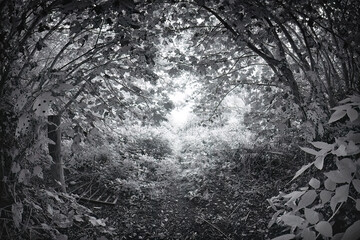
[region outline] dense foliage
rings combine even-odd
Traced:
[[[131,240],[140,236],[157,239],[174,238],[179,239],[261,237],[274,237],[288,231],[277,239],[307,238],[356,239],[359,227],[359,159],[360,26],[360,3],[356,0],[305,1],[261,0],[209,0],[170,1],[106,0],[99,1],[61,0],[1,0],[0,8],[0,238],[11,239],[123,238]],[[140,210],[151,202],[156,204],[160,219],[169,219],[172,206],[185,222],[178,237],[171,236],[176,227],[161,221],[152,226],[141,222],[131,206],[136,205]],[[125,218],[115,222],[90,204],[79,204],[84,200],[116,206],[119,215],[124,214]],[[171,113],[188,110],[186,121],[180,125],[172,124]],[[259,221],[258,235],[245,228],[238,227],[249,221],[253,227]],[[267,230],[265,222],[269,220],[266,197],[275,212]],[[253,209],[247,198],[257,199],[260,209]],[[261,219],[249,217],[246,207],[256,212]],[[175,99],[180,93],[187,97],[180,103]],[[310,185],[297,190],[295,185],[306,183]],[[290,183],[291,172],[300,167]],[[180,219],[172,218],[173,224],[181,225]],[[151,216],[149,206],[143,215]],[[289,192],[273,197],[280,190]],[[172,230],[154,230],[159,226]],[[167,204],[158,204],[163,198]],[[244,186],[245,181],[254,187]],[[188,220],[187,215],[197,220]]]
[[[247,102],[254,109],[249,115],[251,128],[259,130],[259,123],[262,131],[258,131],[262,136],[282,138],[283,133],[288,134],[290,138],[300,134],[299,141],[318,139],[324,136],[324,125],[330,114],[330,109],[345,95],[359,91],[359,57],[358,40],[354,37],[360,33],[357,24],[359,16],[357,1],[313,1],[309,3],[293,1],[196,1],[196,3],[178,3],[165,9],[170,12],[170,20],[165,22],[166,30],[165,35],[173,34],[181,39],[181,35],[176,33],[184,29],[193,33],[189,37],[192,43],[186,52],[177,50],[177,55],[171,56],[170,60],[178,59],[178,63],[171,71],[185,71],[192,70],[203,76],[203,100],[198,102],[199,110],[203,116],[207,111],[222,110],[217,104],[226,96],[244,86],[248,89]],[[342,34],[349,26],[353,26],[350,33]],[[177,21],[179,15],[185,17]],[[201,16],[201,20],[191,16]],[[259,121],[251,121],[254,117]],[[215,115],[209,112],[210,117]]]
[[[335,111],[330,118],[329,123],[334,123],[347,116],[350,121],[346,121],[346,127],[344,130],[344,136],[335,138],[335,142],[331,143],[323,142],[319,141],[310,143],[319,150],[303,147],[302,150],[310,154],[315,156],[315,160],[305,165],[295,173],[293,180],[300,176],[303,172],[314,165],[317,169],[322,170],[323,175],[313,176],[308,183],[309,185],[287,194],[282,193],[270,200],[271,205],[276,211],[270,226],[277,221],[281,222],[291,228],[290,233],[279,237],[279,239],[291,239],[298,235],[305,239],[316,239],[320,234],[324,237],[329,237],[333,239],[358,239],[360,231],[359,213],[360,205],[359,195],[360,191],[359,168],[359,157],[360,149],[358,145],[360,140],[359,133],[359,128],[354,128],[354,126],[359,126],[359,106],[360,96],[354,95],[341,101],[341,105],[334,108]]]

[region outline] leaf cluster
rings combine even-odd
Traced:
[[[274,239],[292,239],[296,237],[300,237],[306,239],[316,239],[320,234],[323,238],[340,239],[357,239],[359,235],[359,223],[360,202],[359,198],[360,194],[359,155],[360,151],[359,144],[359,131],[355,127],[354,131],[349,131],[345,136],[335,138],[335,142],[331,143],[323,142],[310,142],[316,149],[304,147],[300,149],[315,157],[315,160],[305,165],[298,170],[292,180],[296,179],[308,169],[314,165],[323,175],[312,177],[306,186],[287,194],[281,193],[277,196],[270,199],[271,206],[276,212],[273,217],[273,220],[269,223],[269,227],[276,222],[277,223],[286,226],[290,229],[290,233],[285,235],[280,236]],[[350,126],[359,122],[358,114],[360,109],[360,99],[358,95],[353,95],[340,102],[341,105],[332,109],[336,111],[330,117],[329,123],[334,123],[347,116],[349,120],[344,123]]]

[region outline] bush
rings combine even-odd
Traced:
[[[151,156],[157,159],[160,159],[172,154],[172,150],[169,144],[169,141],[158,135],[157,136],[141,138],[137,139],[134,145],[135,145],[136,148],[141,149],[141,153],[147,155]]]
[[[334,123],[344,119],[347,115],[350,121],[341,121],[347,126],[338,128],[343,132],[343,129],[349,129],[348,133],[344,136],[335,138],[335,142],[331,143],[323,142],[311,142],[312,146],[318,149],[303,147],[302,150],[309,154],[314,156],[315,160],[302,167],[297,172],[293,178],[293,181],[313,165],[324,174],[320,176],[314,176],[309,180],[308,185],[297,190],[287,194],[281,193],[277,196],[269,200],[272,208],[276,211],[269,225],[269,227],[276,223],[288,229],[289,233],[281,236],[275,239],[291,239],[295,238],[312,239],[316,239],[320,234],[324,240],[328,238],[335,239],[357,240],[360,235],[360,148],[360,132],[358,128],[360,121],[359,115],[360,107],[360,96],[352,96],[340,102],[340,106],[334,108],[335,111],[330,118],[329,123]]]

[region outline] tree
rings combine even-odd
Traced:
[[[359,30],[354,24],[359,18],[358,10],[360,5],[355,1],[333,1],[329,2],[315,1],[309,3],[294,1],[248,1],[244,1],[200,1],[178,2],[172,5],[165,5],[167,15],[163,34],[165,38],[171,33],[177,37],[181,37],[179,31],[184,30],[192,32],[192,45],[191,50],[178,56],[179,61],[183,59],[181,66],[186,66],[204,76],[203,85],[213,94],[206,94],[208,101],[203,101],[212,103],[237,85],[242,86],[257,86],[253,93],[259,96],[258,101],[251,97],[251,104],[255,109],[264,104],[268,105],[268,109],[272,109],[272,115],[278,116],[278,120],[271,121],[277,124],[284,123],[288,131],[296,132],[311,128],[311,134],[307,138],[315,139],[321,137],[324,133],[324,124],[330,113],[330,108],[344,95],[359,91],[359,51],[357,41],[353,37],[359,35]],[[342,32],[349,27],[353,28],[351,36]],[[263,118],[272,118],[266,112],[262,112]],[[262,99],[264,95],[268,95],[269,102]],[[254,72],[263,73],[255,76]],[[280,93],[284,98],[277,97]]]
[[[95,127],[94,121],[104,121],[108,118],[122,119],[136,112],[138,119],[146,114],[146,110],[151,114],[163,105],[152,102],[153,93],[137,86],[141,81],[155,86],[157,77],[152,71],[154,54],[152,41],[145,42],[147,33],[146,24],[139,25],[144,19],[133,2],[113,0],[105,1],[72,1],[56,0],[50,1],[28,0],[26,1],[1,1],[0,6],[1,17],[0,38],[0,102],[0,135],[1,141],[0,149],[1,207],[13,206],[13,215],[19,228],[23,208],[21,194],[28,186],[41,187],[33,184],[33,178],[42,178],[52,160],[53,171],[50,177],[61,184],[54,187],[65,190],[62,165],[60,154],[60,127],[67,136],[72,138],[75,146]],[[145,107],[135,111],[131,108],[139,98]],[[49,136],[47,136],[47,126],[49,122]]]
[[[2,204],[11,204],[15,197],[10,192],[16,182],[27,185],[32,177],[42,176],[42,165],[49,154],[57,161],[55,178],[61,182],[61,159],[51,149],[55,139],[59,142],[59,131],[55,138],[45,136],[48,117],[63,120],[64,124],[55,121],[57,128],[62,128],[67,136],[73,139],[74,149],[87,134],[97,128],[93,123],[111,118],[120,120],[126,118],[147,123],[158,124],[173,107],[164,91],[168,86],[155,87],[159,77],[154,73],[156,50],[155,45],[185,38],[190,43],[187,49],[180,47],[167,57],[170,75],[175,76],[187,72],[198,72],[201,89],[197,97],[198,105],[195,112],[208,120],[220,119],[225,110],[221,104],[227,96],[242,94],[244,88],[248,90],[247,99],[253,110],[248,116],[258,116],[259,122],[248,122],[249,127],[266,132],[265,138],[275,134],[290,132],[288,136],[310,129],[309,139],[315,139],[324,135],[324,124],[332,108],[343,95],[359,91],[359,4],[357,0],[342,1],[334,0],[326,2],[319,0],[308,2],[273,0],[212,1],[164,2],[140,2],[112,0],[100,1],[37,0],[15,1],[0,1],[0,100],[0,155],[1,167],[0,171]],[[301,134],[299,142],[307,134]]]

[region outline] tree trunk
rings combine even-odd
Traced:
[[[64,173],[64,165],[63,161],[61,157],[61,131],[60,129],[61,115],[52,115],[48,116],[48,138],[54,142],[56,144],[49,143],[48,145],[49,153],[53,160],[53,163],[51,167],[52,176],[55,183],[60,186],[61,191],[66,192],[66,189]]]
[[[9,112],[5,109],[0,108],[0,113],[0,208],[4,207],[9,204],[12,200],[8,190],[8,183],[5,181],[11,181],[11,167],[13,159],[11,152],[12,149],[15,144],[15,136],[16,120],[12,117],[11,117]]]

